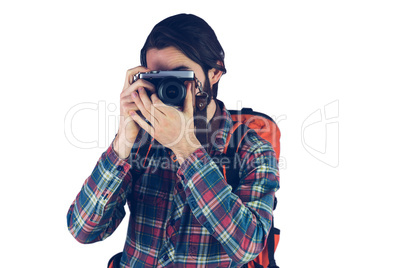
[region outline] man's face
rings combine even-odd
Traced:
[[[148,50],[146,55],[147,63],[147,67],[153,71],[161,70],[164,71],[170,71],[174,70],[177,71],[190,70],[194,72],[195,76],[202,85],[200,86],[204,87],[206,78],[201,66],[196,63],[183,54],[183,53],[174,47],[168,47],[161,50],[154,48]]]

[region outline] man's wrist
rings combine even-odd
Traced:
[[[175,153],[177,159],[180,165],[192,154],[200,147],[195,147],[197,148],[191,148],[191,149],[189,148],[184,151],[182,151]]]
[[[187,145],[182,148],[177,149],[173,149],[171,150],[175,153],[177,160],[178,160],[180,165],[192,154],[199,148],[201,147],[201,145],[199,141],[195,138],[196,139],[192,139]]]
[[[128,158],[131,152],[131,151],[133,144],[129,143],[125,138],[119,135],[119,133],[118,133],[115,138],[112,144],[112,148],[119,158],[124,160]]]

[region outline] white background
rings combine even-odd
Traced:
[[[278,194],[279,203],[276,213],[276,225],[283,231],[276,256],[279,267],[401,267],[402,218],[400,214],[401,156],[400,98],[402,65],[401,8],[399,1],[259,1],[171,1],[2,1],[0,5],[1,144],[1,245],[2,267],[105,267],[110,256],[122,250],[127,226],[127,218],[113,235],[105,241],[91,245],[81,245],[68,233],[66,221],[67,210],[100,156],[114,136],[120,94],[126,70],[139,64],[139,51],[152,27],[167,16],[184,12],[199,15],[207,21],[215,31],[226,53],[227,74],[222,78],[218,96],[229,108],[250,107],[276,118],[281,131],[281,188]],[[77,141],[87,142],[87,150],[77,145]],[[86,108],[72,115],[77,107]]]

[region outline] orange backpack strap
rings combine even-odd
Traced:
[[[133,147],[130,155],[129,162],[132,166],[134,170],[133,169],[132,174],[134,171],[138,173],[140,173],[144,171],[148,166],[151,158],[156,150],[155,146],[153,146],[155,143],[155,139],[150,135],[144,131],[144,133],[141,140],[138,145],[138,149]],[[132,175],[135,176],[135,174]]]

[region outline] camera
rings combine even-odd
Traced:
[[[152,71],[150,72],[139,73],[138,76],[139,79],[143,79],[152,83],[155,87],[156,93],[160,100],[165,104],[173,106],[183,106],[186,95],[186,87],[183,82],[194,80],[194,71]]]

